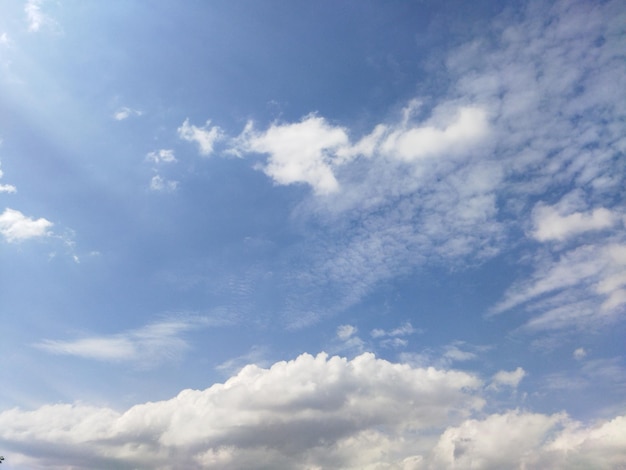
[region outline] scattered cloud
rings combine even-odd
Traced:
[[[530,279],[513,285],[506,293],[503,300],[492,309],[491,314],[498,314],[525,304],[527,310],[538,313],[528,321],[526,328],[530,330],[557,329],[587,326],[591,324],[602,324],[620,314],[621,308],[626,302],[626,277],[624,273],[626,266],[626,245],[615,243],[584,245],[565,252],[556,260],[547,260],[540,264]]]
[[[513,371],[498,371],[493,377],[488,389],[498,390],[502,388],[502,387],[517,388],[522,379],[526,376],[526,372],[523,368],[519,367]]]
[[[33,238],[45,237],[51,234],[49,230],[53,225],[53,223],[44,218],[34,219],[26,216],[19,211],[7,207],[0,216],[0,232],[8,242],[17,242]]]
[[[29,32],[38,32],[44,27],[58,28],[58,23],[49,16],[43,12],[41,7],[44,2],[43,0],[28,0],[24,8],[27,20]]]
[[[333,349],[336,352],[344,351],[349,351],[353,353],[359,354],[363,352],[365,348],[365,342],[357,335],[358,329],[352,325],[339,325],[336,333],[339,346]]]
[[[263,171],[277,183],[284,185],[296,183],[307,183],[319,194],[327,194],[337,191],[339,186],[331,167],[334,151],[348,144],[348,137],[344,129],[332,126],[323,118],[310,114],[297,123],[274,124],[267,130],[263,132],[256,132],[250,124],[236,140],[238,147],[233,150],[237,153],[251,152],[269,155],[267,162],[263,167]]]
[[[127,107],[121,107],[113,114],[113,118],[118,121],[121,121],[129,118],[130,117],[137,117],[142,115],[143,113],[142,111]]]
[[[377,329],[373,329],[370,333],[372,338],[393,337],[410,335],[419,332],[421,332],[413,327],[410,322],[405,322],[404,324],[397,328],[390,330]]]
[[[189,347],[183,336],[185,332],[217,324],[206,317],[179,318],[164,320],[147,325],[141,328],[113,335],[99,336],[90,336],[75,340],[44,340],[36,344],[37,348],[53,354],[73,356],[107,362],[131,362],[143,367],[154,367],[165,361],[177,359]]]
[[[574,463],[589,468],[615,468],[626,461],[626,417],[620,416],[588,425],[573,420],[563,413],[549,415],[513,410],[476,418],[483,406],[482,382],[471,374],[460,371],[413,367],[381,360],[367,353],[350,360],[322,353],[316,356],[304,354],[294,360],[278,362],[266,369],[250,364],[222,384],[216,384],[204,390],[184,390],[170,400],[140,404],[122,412],[104,407],[64,404],[46,405],[31,411],[13,409],[0,412],[0,441],[13,460],[26,462],[33,469],[62,465],[74,468],[135,467],[162,469],[181,468],[342,468],[349,469],[400,468],[570,468]]]
[[[177,161],[173,150],[169,149],[159,149],[161,150],[149,152],[146,157],[147,160],[152,162],[156,164],[163,163],[173,163]]]
[[[581,348],[577,348],[573,353],[573,357],[577,360],[581,360],[583,359],[587,356],[587,352],[584,348],[580,347]]]
[[[150,189],[154,191],[167,192],[173,192],[177,190],[179,182],[172,180],[168,180],[159,175],[154,175],[150,182]]]
[[[190,142],[195,142],[198,146],[200,154],[207,156],[212,154],[215,143],[223,139],[224,135],[223,131],[217,126],[211,126],[211,121],[207,121],[204,127],[198,127],[189,123],[189,119],[186,119],[183,123],[177,130],[179,137],[184,140]]]
[[[14,193],[18,191],[14,185],[6,184],[0,184],[0,193]],[[0,166],[0,178],[1,180],[4,175],[4,174]],[[0,142],[1,144],[1,139]]]
[[[548,241],[552,240],[561,241],[581,233],[606,229],[612,227],[619,219],[615,213],[605,208],[597,208],[588,212],[574,212],[567,214],[563,214],[559,207],[549,206],[540,203],[535,206],[532,216],[534,228],[532,233],[532,237],[539,241]]]

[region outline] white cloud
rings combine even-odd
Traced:
[[[149,152],[146,157],[147,160],[152,162],[156,164],[161,163],[173,163],[177,161],[177,160],[172,149],[159,149],[161,150]]]
[[[590,231],[596,231],[612,227],[619,219],[616,214],[605,208],[597,208],[591,211],[585,213],[581,212],[575,212],[567,214],[563,214],[559,207],[549,206],[540,203],[535,206],[532,214],[534,227],[532,234],[533,238],[539,241],[548,241],[553,240],[562,241],[575,235]]]
[[[195,142],[198,146],[200,154],[209,156],[208,155],[212,154],[215,143],[224,138],[223,131],[217,126],[211,126],[211,121],[207,121],[204,127],[198,127],[189,123],[189,119],[186,119],[183,123],[177,130],[178,134],[180,138],[189,142]]]
[[[10,185],[0,184],[0,193],[4,192],[9,193],[15,193],[17,190],[15,186],[14,185]],[[0,166],[0,180],[4,175],[4,174]],[[1,139],[0,142],[1,144]]]
[[[0,184],[0,193],[4,192],[9,193],[15,193],[17,190],[15,186],[13,185],[4,184]]]
[[[41,7],[44,2],[41,0],[28,0],[24,8],[28,24],[28,31],[33,32],[38,32],[44,27],[52,28],[58,32],[59,25],[49,16],[42,11]]]
[[[383,155],[394,158],[398,158],[405,161],[413,161],[417,159],[462,151],[467,151],[467,147],[487,136],[489,126],[485,111],[476,107],[461,107],[452,118],[447,117],[444,126],[427,125],[404,129],[393,130],[385,137],[381,144],[380,150]]]
[[[116,120],[121,121],[133,116],[140,116],[144,113],[142,111],[127,107],[121,107],[113,114],[113,118]]]
[[[353,336],[357,333],[357,328],[352,325],[340,325],[337,329],[337,334],[338,338],[342,340],[346,340]]]
[[[314,357],[305,353],[292,361],[276,363],[267,370],[251,364],[222,384],[216,384],[204,390],[184,390],[170,400],[140,404],[121,412],[109,408],[77,404],[46,405],[31,411],[13,409],[0,412],[0,442],[13,462],[27,462],[28,468],[72,467],[76,469],[99,468],[215,468],[226,469],[249,468],[299,469],[326,468],[360,469],[393,468],[401,469],[450,468],[572,468],[576,463],[586,468],[614,468],[626,462],[626,418],[620,416],[588,426],[570,419],[564,414],[547,415],[516,410],[474,418],[485,401],[479,396],[482,383],[472,374],[395,364],[364,354],[351,360],[320,354]]]
[[[78,405],[48,405],[33,411],[11,410],[0,413],[0,436],[4,453],[21,453],[38,460],[33,468],[45,465],[72,466],[77,469],[129,466],[148,468],[335,468],[365,468],[369,465],[386,464],[396,465],[403,460],[414,461],[432,445],[431,429],[446,427],[452,416],[464,417],[482,406],[482,400],[473,394],[482,384],[476,377],[464,372],[414,368],[377,359],[371,354],[364,354],[351,360],[321,354],[315,357],[305,354],[292,361],[275,363],[269,370],[249,365],[223,384],[216,384],[205,390],[184,390],[173,399],[137,405],[122,413],[110,409]]]
[[[26,12],[29,28],[28,26],[29,31],[35,32],[39,30],[46,20],[45,16],[41,11],[40,5],[42,4],[41,0],[29,0],[25,6],[25,14]]]
[[[488,387],[489,389],[498,390],[502,387],[509,387],[514,389],[517,388],[522,379],[527,375],[524,369],[519,367],[513,371],[499,371],[492,377],[492,381]]]
[[[239,151],[269,154],[267,163],[262,170],[277,183],[284,185],[296,183],[306,183],[312,186],[317,194],[326,194],[338,191],[339,185],[332,170],[334,151],[348,144],[348,137],[345,130],[339,127],[334,127],[328,124],[325,119],[310,114],[297,123],[289,124],[274,124],[267,130],[263,132],[256,132],[249,126],[237,140]]]
[[[577,360],[581,360],[583,359],[587,356],[587,352],[584,348],[580,347],[581,348],[577,348],[573,353],[573,357]]]
[[[515,284],[506,293],[503,300],[492,309],[491,314],[501,313],[526,303],[526,309],[541,312],[527,323],[529,329],[551,329],[585,325],[591,322],[598,322],[611,320],[611,314],[619,314],[619,308],[626,303],[626,296],[623,295],[626,278],[623,274],[626,267],[626,245],[614,243],[603,245],[585,245],[563,253],[556,261],[548,260],[539,266],[529,280]]]
[[[404,336],[413,334],[419,332],[411,324],[410,322],[406,322],[399,327],[391,330],[374,329],[369,333],[373,338],[390,337]]]
[[[164,178],[159,175],[156,175],[152,177],[150,184],[150,189],[154,191],[174,192],[178,187],[178,181],[168,180]]]
[[[0,216],[0,232],[8,242],[15,242],[33,238],[49,236],[51,232],[49,230],[53,225],[53,223],[44,218],[34,219],[28,217],[16,210],[6,208]]]
[[[131,362],[144,367],[153,367],[164,361],[178,358],[189,347],[182,335],[191,330],[213,324],[209,319],[202,317],[197,318],[164,320],[147,325],[139,329],[112,335],[87,337],[75,340],[44,340],[34,345],[38,348],[53,354],[74,356],[89,359],[112,362]]]

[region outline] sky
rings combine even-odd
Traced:
[[[626,466],[626,7],[623,1],[472,1],[277,0],[151,1],[5,0],[0,6],[0,447],[5,469],[272,469],[621,468]]]

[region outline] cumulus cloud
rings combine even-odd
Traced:
[[[187,118],[177,130],[179,137],[184,140],[190,142],[195,142],[198,146],[200,154],[207,156],[213,153],[214,144],[224,138],[224,132],[217,126],[211,126],[211,121],[207,121],[203,127],[198,127],[191,124]]]
[[[51,234],[49,230],[53,225],[53,223],[44,218],[34,219],[26,216],[19,211],[7,207],[0,216],[0,232],[8,242],[16,242],[33,238],[45,237]]]
[[[76,405],[49,405],[34,411],[11,410],[0,413],[0,441],[6,451],[15,450],[44,462],[84,468],[123,465],[156,468],[242,468],[253,462],[256,468],[303,468],[322,467],[363,468],[379,460],[401,460],[427,450],[431,428],[446,426],[451,416],[463,417],[482,406],[482,400],[471,393],[482,384],[475,376],[463,372],[413,368],[375,358],[372,354],[364,354],[349,361],[344,358],[305,354],[292,361],[278,362],[268,369],[249,365],[223,384],[217,384],[205,390],[185,390],[171,400],[138,405],[122,413],[110,409]],[[403,439],[424,434],[423,442]],[[378,447],[376,452],[358,452],[373,445]]]
[[[278,184],[307,183],[312,186],[317,194],[327,194],[337,191],[339,186],[332,169],[333,162],[335,158],[334,151],[348,144],[348,137],[344,129],[332,126],[324,119],[313,114],[304,118],[299,123],[285,124],[274,124],[264,132],[257,132],[250,125],[237,140],[238,144],[238,151],[261,153],[269,156],[267,161],[262,170]]]
[[[188,331],[213,324],[209,319],[202,317],[185,319],[172,319],[156,322],[135,330],[128,331],[113,335],[99,336],[89,336],[74,340],[55,340],[45,339],[34,346],[51,354],[73,356],[107,362],[131,362],[143,367],[154,367],[164,361],[177,359],[189,346],[183,336]]]
[[[279,362],[266,369],[251,364],[222,384],[216,384],[204,390],[184,390],[170,400],[139,404],[125,411],[82,404],[46,405],[31,411],[13,409],[0,412],[0,444],[12,460],[26,462],[33,469],[61,466],[76,468],[216,468],[225,469],[248,468],[298,469],[323,468],[366,469],[383,468],[413,469],[430,468],[570,468],[573,462],[583,462],[589,468],[612,468],[626,462],[625,418],[620,416],[588,426],[570,419],[564,414],[547,415],[516,410],[474,418],[485,401],[479,396],[482,383],[477,377],[465,372],[412,367],[381,360],[367,353],[350,360],[321,353],[316,356],[304,354],[291,361]]]

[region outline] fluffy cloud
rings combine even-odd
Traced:
[[[237,152],[245,151],[265,154],[269,155],[267,163],[263,168],[264,172],[278,184],[307,183],[312,186],[317,194],[328,194],[336,191],[340,188],[333,172],[332,166],[336,158],[334,154],[336,150],[348,145],[348,137],[344,129],[331,126],[322,118],[311,115],[306,117],[300,122],[292,124],[274,124],[267,130],[263,132],[256,132],[250,125],[237,140],[238,145]]]
[[[198,127],[189,123],[189,119],[186,119],[183,123],[177,130],[179,137],[184,140],[190,142],[195,142],[198,146],[200,154],[208,156],[213,153],[214,144],[224,137],[223,131],[217,126],[210,127],[211,122],[207,121],[204,127]]]
[[[74,356],[101,361],[118,362],[131,362],[143,367],[153,367],[164,361],[178,358],[189,347],[183,337],[184,333],[196,328],[209,326],[212,322],[205,318],[193,318],[191,319],[178,319],[166,320],[147,325],[139,329],[108,336],[94,336],[68,341],[47,339],[35,344],[37,348],[53,354]]]
[[[137,466],[155,468],[241,468],[254,461],[257,468],[361,467],[363,455],[370,459],[403,459],[427,448],[430,429],[447,425],[450,416],[465,416],[482,405],[482,401],[471,392],[482,385],[479,379],[464,372],[418,369],[377,359],[372,354],[364,354],[350,361],[321,354],[315,357],[305,354],[292,361],[275,363],[269,370],[249,365],[223,384],[217,384],[203,391],[185,390],[171,400],[135,406],[124,413],[81,405],[51,405],[32,411],[10,410],[0,414],[0,439],[5,449],[29,454],[48,464],[72,465],[76,468],[102,467],[108,458],[108,466]],[[425,442],[402,442],[406,437],[423,435]],[[358,453],[368,445],[379,446],[375,452]],[[400,439],[401,445],[394,445],[394,439]],[[396,450],[386,456],[385,450]]]
[[[44,237],[50,234],[49,230],[53,225],[53,223],[44,218],[35,219],[28,217],[16,210],[6,208],[4,212],[0,215],[0,232],[8,242],[15,242],[33,238]]]
[[[137,405],[124,412],[81,404],[46,405],[32,411],[13,409],[0,413],[0,441],[3,451],[13,464],[22,463],[30,469],[63,467],[82,468],[246,468],[301,469],[324,468],[367,469],[383,468],[406,469],[439,468],[571,468],[571,463],[582,462],[589,468],[611,468],[626,462],[626,437],[624,416],[586,427],[563,414],[551,415],[514,411],[474,418],[484,404],[478,393],[482,384],[478,378],[465,372],[420,368],[387,362],[367,353],[350,360],[321,354],[314,356],[305,354],[291,361],[276,363],[267,370],[250,364],[223,384],[216,384],[204,390],[185,390],[170,400]]]

